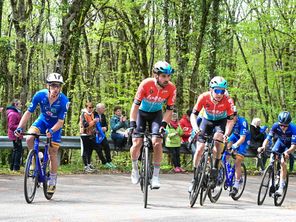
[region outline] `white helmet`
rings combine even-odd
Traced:
[[[48,83],[57,82],[63,84],[64,84],[62,75],[58,73],[51,73],[47,76],[46,81]]]

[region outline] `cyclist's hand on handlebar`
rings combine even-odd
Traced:
[[[236,144],[232,144],[231,148],[234,152],[235,151],[238,149],[238,145]]]
[[[162,136],[163,138],[166,133],[166,128],[167,124],[164,120],[163,122],[162,120],[161,125],[159,129],[159,133],[161,134],[161,138]]]
[[[47,128],[46,133],[47,138],[51,138],[53,134],[54,133],[52,129],[48,129]]]
[[[15,136],[20,137],[21,136],[23,132],[23,128],[19,127],[14,131]]]
[[[259,147],[257,150],[258,153],[263,153],[265,149],[264,147]]]
[[[289,154],[285,151],[283,154],[283,156],[285,160],[289,159]]]
[[[223,142],[226,143],[228,142],[228,138],[230,137],[224,134],[223,137]]]
[[[128,134],[133,134],[134,130],[137,128],[136,121],[130,121],[130,126],[128,130]]]

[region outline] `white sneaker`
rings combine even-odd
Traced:
[[[191,193],[193,188],[194,180],[193,178],[188,188],[188,192]]]
[[[152,178],[151,185],[152,189],[159,189],[160,187],[159,177],[153,176]]]
[[[133,169],[132,168],[131,177],[132,184],[138,184],[140,179],[140,178],[138,170]]]
[[[275,195],[280,196],[284,195],[283,194],[283,187],[279,187],[277,191],[276,190]]]
[[[85,173],[91,173],[95,171],[88,166],[85,166],[84,169]]]

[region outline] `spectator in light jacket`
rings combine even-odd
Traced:
[[[178,116],[176,112],[174,112],[172,116],[170,123],[166,126],[167,134],[165,142],[166,147],[168,148],[172,156],[172,159],[174,167],[174,172],[177,173],[183,172],[186,171],[182,169],[180,163],[180,154],[181,138],[182,134],[183,136],[183,131],[179,124],[178,120]]]
[[[16,99],[14,99],[11,103],[11,105],[6,108],[7,121],[8,131],[8,136],[9,140],[13,142],[13,146],[10,165],[10,170],[15,171],[19,171],[20,169],[21,161],[23,153],[22,141],[20,140],[23,138],[19,137],[19,138],[14,135],[14,132],[17,128],[22,116],[21,112],[22,104],[20,100]]]

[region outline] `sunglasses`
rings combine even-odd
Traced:
[[[223,89],[213,89],[213,91],[217,94],[221,94],[222,96],[225,92],[225,90]]]
[[[88,107],[89,109],[93,109],[95,107]]]
[[[56,84],[52,83],[54,84],[50,84],[50,87],[55,88],[61,88],[61,85],[60,84]]]
[[[289,125],[280,124],[278,125],[282,128],[287,128],[288,126]]]

